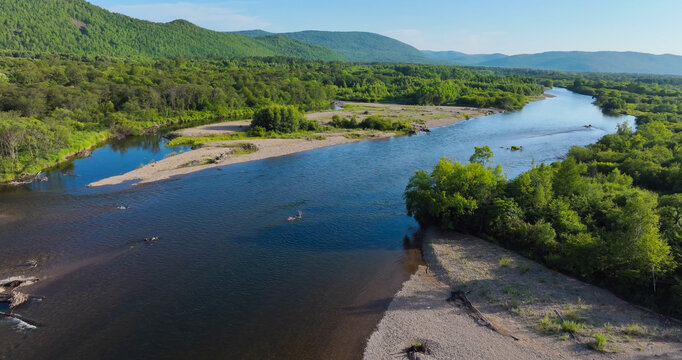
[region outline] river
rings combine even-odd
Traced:
[[[48,181],[0,190],[0,279],[21,274],[36,275],[42,278],[30,291],[45,298],[20,307],[17,312],[44,325],[35,329],[21,329],[10,319],[0,319],[0,358],[23,359],[152,359],[246,358],[251,359],[359,359],[367,339],[393,296],[421,260],[413,244],[418,225],[406,215],[401,195],[414,169],[430,169],[443,156],[466,162],[475,146],[490,145],[509,178],[530,168],[532,161],[549,163],[561,158],[572,145],[586,145],[615,130],[619,122],[634,120],[629,116],[604,116],[588,97],[557,88],[548,92],[555,97],[531,103],[520,111],[477,118],[440,128],[426,134],[360,142],[199,172],[167,181],[137,186],[126,184],[100,188],[85,188],[86,183],[130,170],[170,153],[159,137],[132,139],[96,150],[93,155],[48,174]],[[301,222],[286,221],[300,209],[304,213]],[[36,269],[21,265],[30,259],[39,260]],[[140,239],[158,235],[159,241],[146,243]],[[523,146],[522,152],[505,150],[512,145]]]

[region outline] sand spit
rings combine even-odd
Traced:
[[[107,178],[91,183],[89,187],[121,184],[130,181],[146,183],[162,180],[211,168],[215,168],[240,163],[287,155],[319,148],[366,140],[379,139],[395,136],[392,132],[355,132],[355,136],[347,136],[348,132],[322,133],[324,139],[309,138],[293,139],[259,139],[226,141],[207,144],[199,148],[151,163],[124,174]],[[467,119],[501,112],[501,110],[443,106],[416,106],[356,103],[344,103],[348,109],[306,114],[308,118],[317,120],[324,124],[328,123],[335,114],[345,117],[355,116],[360,121],[368,116],[378,114],[393,120],[404,120],[423,121],[431,128],[453,124]],[[176,136],[208,136],[223,135],[245,130],[249,127],[250,121],[233,121],[229,122],[204,125],[175,132]],[[231,145],[249,143],[255,145],[259,150],[248,154],[231,154]]]
[[[167,179],[174,176],[187,174],[206,169],[282,156],[329,146],[338,145],[363,140],[347,138],[342,134],[328,135],[322,140],[294,139],[271,139],[237,140],[208,144],[200,148],[186,152],[154,162],[122,175],[111,177],[89,184],[89,187],[120,184],[128,181],[137,180],[141,183],[147,183]],[[231,149],[226,146],[240,144],[247,142],[258,146],[258,151],[249,154],[231,155]],[[372,138],[377,139],[395,135],[391,133],[375,133]],[[208,164],[200,164],[204,161],[221,158],[221,160]],[[200,163],[197,165],[190,165],[194,163]]]
[[[655,357],[663,359],[682,359],[682,326],[678,322],[625,302],[609,292],[563,275],[484,240],[460,234],[431,231],[425,236],[424,255],[429,270],[421,267],[396,295],[367,345],[364,356],[368,360],[409,358],[404,349],[419,343],[425,345],[431,354],[415,353],[411,358],[430,359],[644,359]],[[474,306],[501,331],[496,332],[475,317],[471,310],[457,302],[447,301],[455,290],[462,290]],[[547,330],[541,323],[559,323],[561,318],[579,323],[581,328],[574,333]],[[598,352],[589,348],[595,334],[604,334],[608,340],[605,352]]]

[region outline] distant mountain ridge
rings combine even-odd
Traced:
[[[199,27],[185,20],[177,20],[166,23],[155,23],[113,13],[82,0],[0,0],[0,50],[57,53],[91,56],[169,58],[180,56],[191,57],[263,57],[276,56],[328,61],[345,61],[367,63],[379,62],[484,66],[591,72],[632,73],[644,73],[682,76],[682,55],[657,55],[634,52],[601,51],[597,52],[559,51],[508,56],[503,54],[467,54],[455,51],[421,51],[410,45],[389,37],[369,32],[304,31],[276,34],[261,30],[242,31],[234,33],[216,32]]]
[[[184,20],[177,20],[167,23],[155,23],[113,13],[82,0],[0,0],[0,49],[39,52],[66,53],[80,55],[126,57],[143,57],[164,58],[180,56],[190,57],[225,56],[233,57],[244,56],[282,56],[333,61],[343,61],[342,56],[325,47],[304,43],[285,36],[271,36],[254,39],[243,35],[218,32],[201,28]]]
[[[326,47],[340,54],[348,61],[369,63],[378,62],[411,63],[421,63],[425,64],[444,63],[442,60],[430,57],[414,47],[392,38],[374,33],[364,32],[307,31],[278,34],[309,44]],[[256,39],[273,34],[262,30],[249,30],[236,32]]]
[[[421,52],[432,58],[441,60],[446,61],[469,65],[477,65],[481,63],[502,58],[508,57],[508,55],[503,54],[499,53],[489,54],[468,54],[460,52],[454,51],[432,51],[424,50]]]
[[[472,55],[450,51],[423,51],[427,56],[464,65],[539,69],[569,71],[596,72],[625,73],[642,73],[668,75],[682,75],[682,56],[666,54],[661,55],[633,52],[600,51],[596,52],[570,51],[557,51],[534,54],[513,55],[495,54],[484,54]]]

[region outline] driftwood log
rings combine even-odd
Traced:
[[[44,326],[40,323],[20,315],[14,313],[0,312],[0,316],[8,317],[17,319],[30,325],[37,327],[41,327]]]
[[[26,285],[30,285],[40,280],[34,277],[26,278],[16,277],[5,280],[5,282],[0,283],[0,303],[8,303],[9,305],[10,312],[4,312],[0,311],[0,316],[14,318],[36,327],[42,326],[41,324],[33,320],[24,317],[18,314],[14,313],[15,309],[32,299],[44,299],[44,297],[26,294],[17,290],[19,288]]]
[[[485,326],[498,333],[504,336],[507,336],[519,342],[519,338],[515,336],[505,329],[496,325],[491,321],[472,304],[466,295],[464,291],[460,290],[456,290],[451,292],[451,296],[447,301],[453,301],[459,299],[464,305],[472,314],[473,317]]]

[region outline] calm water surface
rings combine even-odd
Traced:
[[[529,168],[532,162],[552,162],[563,156],[572,145],[586,145],[615,130],[617,123],[633,118],[603,116],[588,97],[554,88],[552,98],[527,105],[522,111],[479,118],[436,129],[431,134],[361,142],[205,171],[159,183],[137,186],[124,185],[91,189],[84,186],[92,181],[127,171],[172,152],[157,138],[135,139],[96,150],[91,158],[76,161],[66,168],[49,174],[49,181],[0,191],[0,278],[29,273],[44,277],[31,291],[46,298],[21,307],[19,313],[43,324],[39,329],[21,330],[14,321],[0,319],[0,358],[23,359],[194,359],[198,358],[251,359],[359,359],[366,340],[393,296],[421,259],[411,243],[418,224],[406,216],[401,195],[413,170],[430,168],[443,156],[465,161],[476,146],[490,145],[509,178]],[[40,265],[35,270],[20,266],[29,259],[37,259]],[[300,222],[285,221],[299,209],[305,214]],[[521,144],[523,151],[511,152],[501,148]],[[147,244],[139,240],[156,235],[161,240]]]

